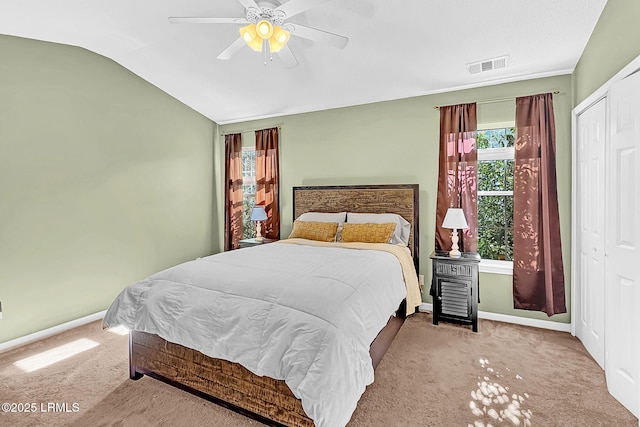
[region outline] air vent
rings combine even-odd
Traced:
[[[499,57],[485,60],[473,63],[467,64],[467,69],[470,74],[476,74],[490,71],[498,69],[506,68],[508,64],[508,55]]]

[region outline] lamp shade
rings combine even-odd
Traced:
[[[268,41],[269,43],[270,51],[275,53],[280,51],[285,45],[288,41],[290,37],[290,33],[285,29],[279,26],[274,26],[274,30],[273,35]]]
[[[257,35],[257,29],[255,24],[250,24],[246,26],[241,28],[240,28],[239,32],[243,39],[247,44],[251,48],[256,51],[261,51],[263,46],[263,39]]]
[[[264,20],[260,20],[256,25],[256,27],[257,35],[263,39],[269,39],[273,34],[274,30],[273,26],[270,21]]]
[[[456,229],[464,229],[469,228],[465,218],[463,210],[459,208],[449,208],[445,216],[442,226],[443,228]]]
[[[252,212],[251,217],[251,221],[262,221],[267,219],[266,211],[265,210],[264,206],[254,206]]]

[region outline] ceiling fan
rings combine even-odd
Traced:
[[[227,61],[247,45],[258,52],[264,52],[266,65],[267,59],[271,59],[271,53],[277,53],[287,68],[296,67],[298,63],[287,43],[291,35],[326,44],[339,48],[344,48],[350,40],[346,37],[314,28],[293,23],[286,20],[313,7],[332,0],[290,0],[280,5],[276,0],[237,0],[245,7],[245,18],[190,17],[170,17],[169,22],[178,23],[247,24],[239,29],[240,37],[219,54],[216,58]]]

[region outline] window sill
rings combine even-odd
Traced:
[[[494,260],[482,259],[479,265],[479,271],[482,273],[487,273],[509,275],[513,275],[513,261],[506,261]]]

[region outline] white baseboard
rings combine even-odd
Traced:
[[[0,353],[6,351],[15,347],[23,345],[33,341],[45,338],[71,329],[102,319],[106,313],[106,310],[77,319],[44,330],[21,337],[8,341],[0,343]]]
[[[477,316],[482,319],[492,320],[515,324],[553,330],[565,332],[570,332],[571,326],[570,324],[549,321],[502,314],[489,312],[479,311]],[[419,311],[427,311],[432,312],[434,306],[430,303],[422,303],[419,307]]]

